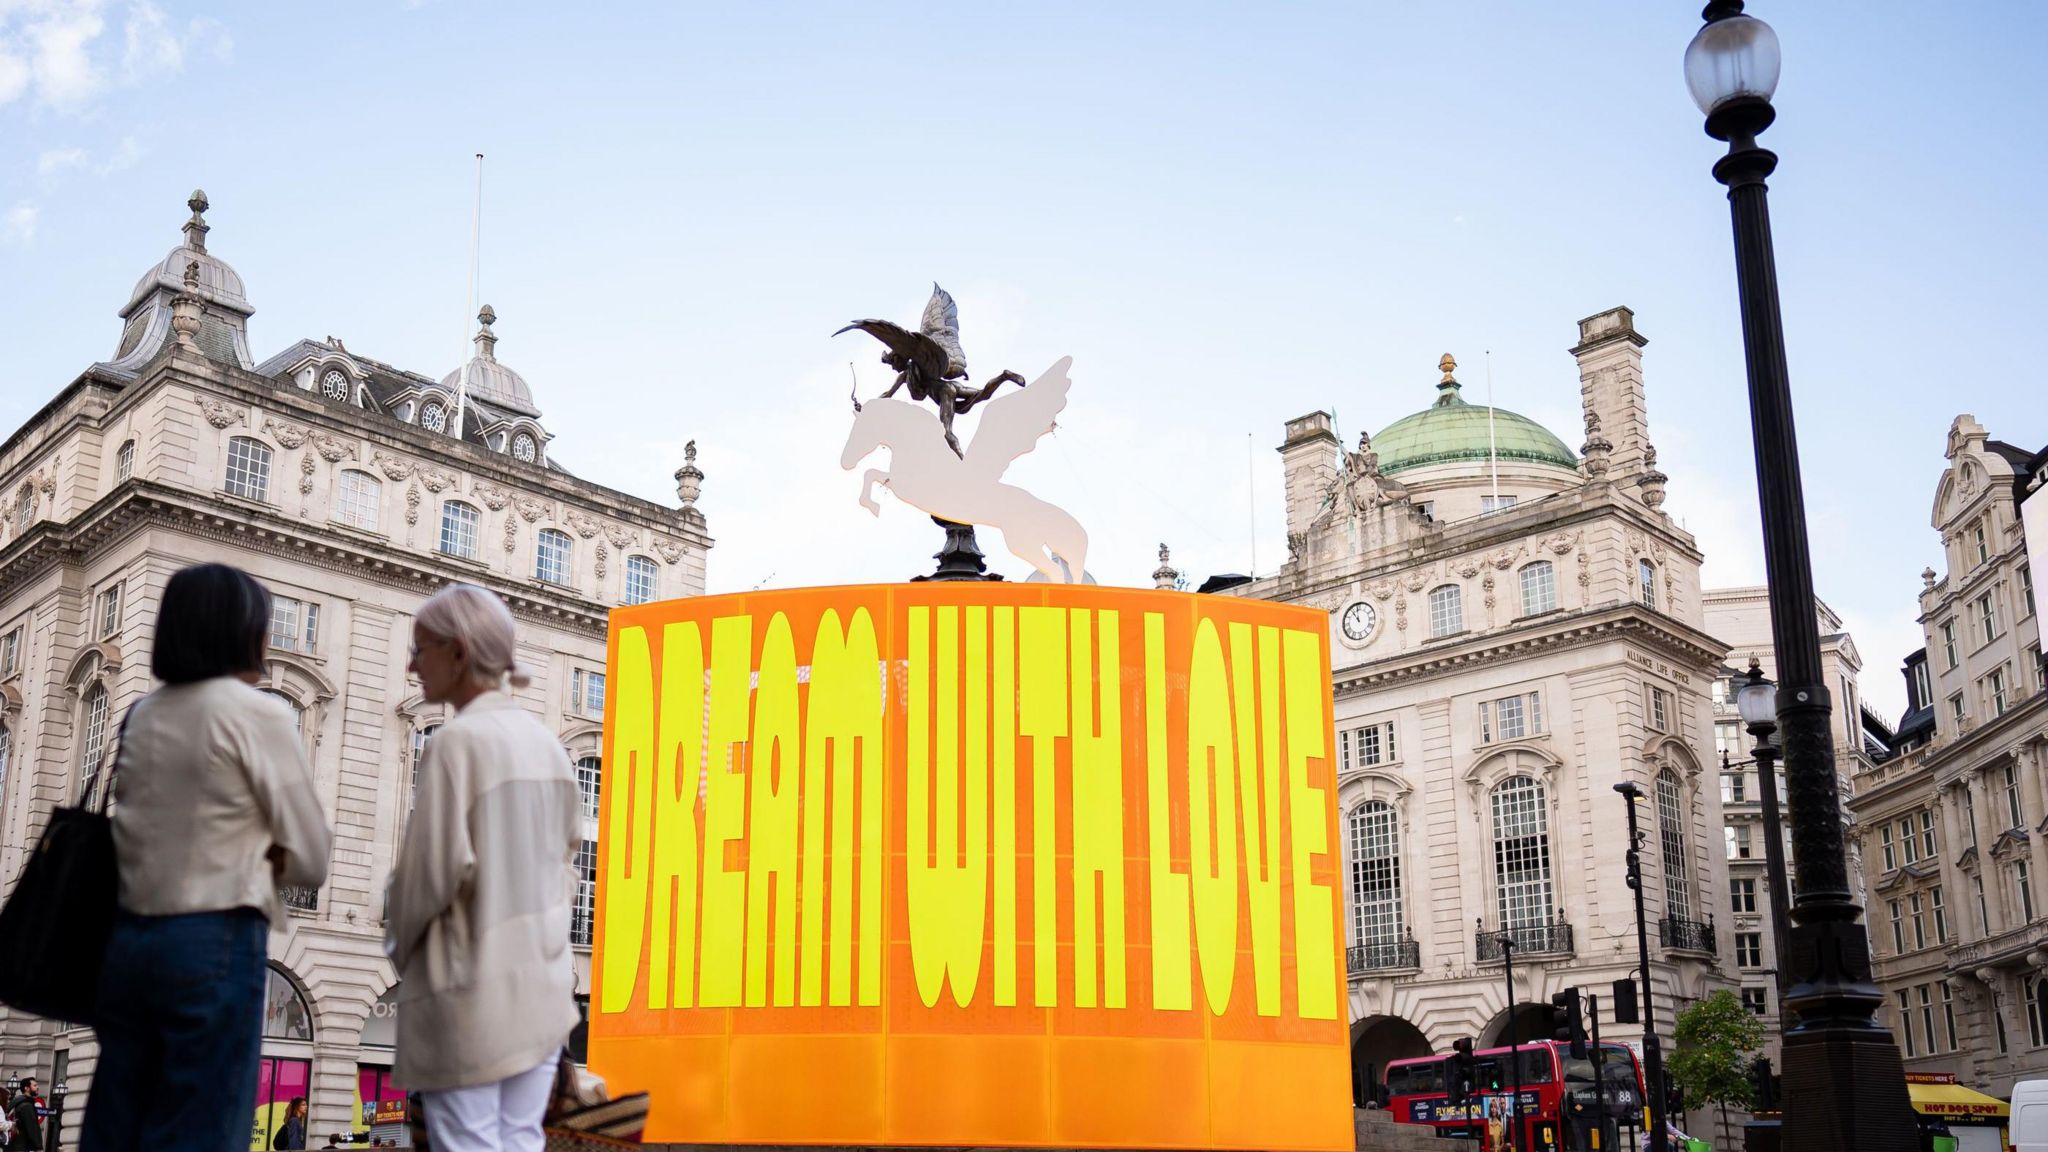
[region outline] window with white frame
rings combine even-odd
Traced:
[[[1905,865],[1916,864],[1919,858],[1918,842],[1912,817],[1910,815],[1897,820],[1897,826],[1901,843],[1901,857]]]
[[[595,838],[585,838],[580,843],[574,862],[576,880],[575,898],[572,910],[571,941],[574,945],[589,946],[593,943],[595,888],[596,842]]]
[[[1932,700],[1931,681],[1926,663],[1924,661],[1913,664],[1913,684],[1916,691],[1914,703],[1923,707],[1929,705]]]
[[[1768,990],[1761,987],[1743,987],[1741,991],[1741,999],[1743,1008],[1754,1015],[1763,1016],[1768,1013]]]
[[[1736,962],[1739,968],[1754,969],[1762,967],[1761,932],[1736,932],[1734,936]]]
[[[1906,950],[1905,942],[1904,915],[1901,901],[1895,899],[1887,902],[1890,915],[1891,933],[1894,954],[1903,954]]]
[[[1498,740],[1515,740],[1544,734],[1543,715],[1540,691],[1479,702],[1480,743],[1488,743]]]
[[[442,553],[461,558],[474,560],[478,558],[479,526],[480,514],[476,508],[463,502],[450,500],[443,504],[439,548]]]
[[[95,636],[103,640],[113,636],[121,629],[122,585],[118,580],[101,589],[97,600]]]
[[[657,583],[655,562],[645,556],[629,556],[626,561],[624,604],[630,605],[647,603],[655,600]]]
[[[1937,859],[1937,841],[1935,829],[1935,817],[1932,809],[1922,809],[1919,814],[1922,855],[1930,861]]]
[[[2018,775],[2016,765],[2009,763],[2002,768],[2002,781],[2008,820],[2008,828],[2019,829],[2025,825]]]
[[[317,603],[281,596],[274,596],[270,636],[271,647],[309,655],[316,655],[320,607]]]
[[[1656,594],[1656,567],[1651,561],[1644,559],[1638,563],[1638,589],[1640,602],[1645,606],[1654,609],[1657,603]]]
[[[2048,977],[2025,980],[2025,995],[2029,1032],[2029,1042],[2032,1047],[2048,1046]]]
[[[557,529],[542,529],[537,536],[535,579],[558,584],[569,583],[573,543],[568,534]]]
[[[1984,883],[1982,877],[1972,877],[1973,888],[1980,919],[1980,935],[1989,935],[1988,905]]]
[[[1959,1046],[1958,1033],[1955,1019],[1952,988],[1945,980],[1937,984],[1946,1026],[1947,1051],[1956,1051]]]
[[[1757,912],[1757,880],[1752,877],[1736,877],[1730,879],[1731,910],[1738,914],[1753,914]]]
[[[2022,619],[2033,616],[2036,611],[2036,606],[2034,588],[2030,565],[2021,565],[2018,569],[2018,581],[2021,593]]]
[[[0,723],[0,800],[4,800],[6,778],[11,752],[12,737],[11,731],[4,723]]]
[[[1492,792],[1494,866],[1498,916],[1503,930],[1549,922],[1555,905],[1545,788],[1529,775],[1514,775],[1500,782]]]
[[[1919,1055],[1910,1003],[1910,992],[1906,989],[1900,989],[1895,994],[1899,1040],[1904,1056],[1911,1058]]]
[[[1948,943],[1949,936],[1944,899],[1944,892],[1942,886],[1934,886],[1928,891],[1929,904],[1933,922],[1936,942],[1942,944]]]
[[[1401,937],[1403,927],[1399,831],[1396,813],[1387,803],[1373,799],[1352,812],[1349,823],[1354,943],[1361,945],[1390,944]]]
[[[321,393],[330,401],[345,402],[349,400],[351,391],[349,377],[338,369],[329,369],[321,377]]]
[[[1650,727],[1657,732],[1668,732],[1670,728],[1670,693],[1664,689],[1648,685]]]
[[[1952,721],[1958,730],[1966,724],[1967,716],[1964,694],[1958,692],[1950,697],[1949,701]]]
[[[260,441],[247,437],[235,437],[229,440],[224,487],[226,494],[254,501],[266,501],[272,457],[271,449]]]
[[[379,528],[382,482],[367,472],[348,468],[340,473],[336,486],[335,519],[344,525],[374,532]]]
[[[1721,774],[1722,797],[1725,804],[1747,803],[1747,775],[1745,771],[1736,770]]]
[[[2006,668],[2002,666],[1990,672],[1985,681],[1985,694],[1994,716],[2002,716],[2009,708],[2011,704],[2010,686]]]
[[[1987,527],[1984,520],[1980,519],[1971,526],[1973,550],[1976,564],[1982,564],[1988,562],[1990,555]]]
[[[1340,772],[1394,762],[1398,759],[1395,745],[1393,721],[1388,721],[1339,731],[1339,752]]]
[[[579,758],[575,763],[575,772],[582,809],[582,817],[587,822],[596,822],[599,818],[602,783],[602,762],[600,757],[592,755]]]
[[[410,768],[409,789],[407,795],[407,812],[410,813],[415,805],[420,783],[420,771],[426,749],[431,738],[438,730],[440,724],[426,724],[415,728],[412,735],[410,753]]]
[[[536,462],[538,451],[537,441],[530,433],[520,432],[513,437],[511,451],[516,459],[526,463],[532,463]]]
[[[572,670],[570,709],[573,713],[595,719],[603,719],[605,705],[606,678],[604,673],[581,669]]]
[[[1429,592],[1430,634],[1432,638],[1446,636],[1462,631],[1464,627],[1462,616],[1462,589],[1456,585],[1442,585]]]
[[[1893,827],[1887,824],[1879,827],[1881,854],[1885,873],[1893,871],[1898,867],[1897,852]]]
[[[1942,621],[1938,627],[1943,649],[1946,671],[1953,671],[1959,666],[1959,655],[1954,620]]]
[[[2027,861],[2015,861],[2013,872],[2019,903],[2021,921],[2031,922],[2035,915],[2031,883],[2030,867]]]
[[[282,703],[291,713],[295,730],[303,736],[304,732],[304,710],[298,702],[288,695],[274,689],[261,689],[262,693]]]
[[[1677,774],[1669,767],[1660,772],[1656,780],[1656,795],[1665,897],[1666,915],[1679,920],[1692,920],[1692,910],[1687,857],[1684,846],[1684,808],[1682,792]]]
[[[1979,644],[1988,643],[2000,635],[1993,596],[1987,592],[1972,603],[1977,625]]]
[[[1918,893],[1908,894],[1908,913],[1914,950],[1919,950],[1927,947],[1927,941],[1924,902],[1922,895]]]
[[[0,637],[0,678],[14,675],[20,669],[20,655],[23,630],[20,625]]]
[[[1724,825],[1724,835],[1727,851],[1727,858],[1731,860],[1752,858],[1752,830],[1748,824]]]
[[[135,452],[135,441],[130,439],[123,442],[117,451],[117,481],[127,480],[132,476]]]
[[[1739,721],[1724,721],[1715,723],[1716,755],[1723,757],[1741,756],[1745,751],[1742,742],[1741,725]]]
[[[80,763],[81,775],[90,778],[98,773],[105,750],[110,704],[108,692],[104,685],[94,682],[86,692],[84,703]]]
[[[1520,571],[1522,614],[1528,616],[1548,612],[1558,607],[1554,569],[1550,561],[1538,561],[1523,567]]]
[[[1482,514],[1490,514],[1516,507],[1518,497],[1512,494],[1499,496],[1487,495],[1481,495]]]

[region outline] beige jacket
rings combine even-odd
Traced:
[[[119,867],[121,908],[140,915],[166,915],[250,908],[262,910],[274,924],[283,918],[278,884],[317,887],[326,879],[333,831],[316,796],[302,738],[287,705],[235,678],[222,677],[159,689],[133,704],[117,751],[111,820]],[[274,871],[267,854],[274,846],[284,851],[282,873]]]
[[[540,722],[500,691],[480,695],[438,730],[423,751],[416,801],[389,887],[386,946],[400,974],[394,1079],[411,1090],[438,1091],[491,1083],[536,1067],[559,1050],[578,1021],[570,943],[574,856],[583,837],[578,792],[564,747]]]

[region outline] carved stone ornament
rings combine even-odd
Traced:
[[[53,462],[51,470],[47,472],[38,473],[36,479],[36,485],[39,492],[46,497],[53,495],[55,488],[55,466]]]
[[[1390,580],[1382,580],[1370,586],[1369,591],[1374,598],[1381,601],[1386,601],[1392,596],[1396,588],[1396,584]]]
[[[604,579],[606,574],[609,551],[604,541],[600,540],[596,545],[595,554],[595,575],[600,580]]]
[[[266,417],[263,422],[262,429],[269,434],[285,449],[297,449],[305,443],[309,430],[302,426]]]
[[[526,497],[514,495],[512,502],[520,517],[528,523],[532,523],[543,517],[549,511],[544,503]]]
[[[628,549],[638,542],[639,537],[637,532],[622,526],[608,525],[604,529],[605,535],[612,545],[622,550]]]
[[[667,564],[674,565],[679,563],[685,553],[682,546],[671,542],[657,542],[654,547],[656,551]]]
[[[517,519],[513,516],[509,515],[505,517],[503,543],[504,551],[508,554],[515,552],[517,537]]]
[[[1488,558],[1488,562],[1497,570],[1505,570],[1512,566],[1522,553],[1522,548],[1518,546],[1505,546],[1492,553]]]
[[[1396,623],[1397,630],[1406,631],[1408,624],[1406,613],[1407,605],[1406,595],[1397,597],[1395,601]]]
[[[430,492],[439,493],[454,484],[458,478],[456,474],[423,464],[418,466],[417,473],[419,481]]]
[[[1419,593],[1427,581],[1424,574],[1418,572],[1410,575],[1405,582],[1405,586],[1409,592]]]
[[[1457,562],[1454,569],[1459,576],[1466,579],[1470,579],[1480,571],[1481,565],[1479,561],[1470,557],[1466,557]]]
[[[1297,562],[1301,560],[1306,550],[1307,544],[1307,533],[1296,532],[1287,534],[1288,556],[1289,562]]]
[[[318,467],[312,454],[301,456],[300,468],[301,478],[299,485],[299,490],[303,496],[310,496],[313,490],[314,484],[313,477]],[[302,507],[302,515],[305,513]]]
[[[419,516],[419,510],[422,500],[422,494],[418,485],[414,484],[408,487],[406,494],[407,511],[405,519],[409,526],[417,523]]]
[[[208,398],[201,398],[200,403],[203,413],[209,424],[218,429],[224,429],[235,423],[247,424],[247,413],[240,408]]]
[[[1921,575],[1924,589],[1931,590],[1935,585],[1937,578],[1937,573],[1931,567],[1923,568]]]
[[[413,462],[399,458],[387,456],[380,452],[373,454],[373,464],[389,479],[395,481],[404,480],[412,476],[416,467]]]
[[[345,459],[354,459],[358,457],[358,451],[355,443],[317,430],[309,433],[307,437],[321,457],[331,463],[335,463]]]
[[[1653,470],[1643,474],[1638,481],[1642,502],[1652,510],[1658,510],[1665,501],[1668,477],[1660,471]]]
[[[1647,550],[1648,541],[1640,531],[1630,530],[1627,534],[1628,545],[1632,554],[1641,555]]]
[[[492,510],[503,510],[511,499],[511,494],[505,490],[479,480],[473,487],[473,492]]]
[[[599,522],[592,518],[576,511],[571,511],[564,517],[569,526],[574,529],[581,538],[590,539],[596,536],[602,528]]]
[[[1579,569],[1577,580],[1581,587],[1590,587],[1590,555],[1582,549],[1577,558]]]
[[[1575,547],[1578,540],[1578,535],[1560,530],[1544,540],[1542,546],[1549,549],[1554,555],[1562,556],[1567,554]]]

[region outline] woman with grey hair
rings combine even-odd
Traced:
[[[582,835],[577,790],[565,749],[556,737],[503,690],[529,682],[515,660],[514,620],[500,597],[473,585],[452,585],[429,599],[415,616],[410,664],[428,702],[448,703],[456,712],[427,743],[419,769],[416,798],[389,888],[386,947],[400,974],[395,1080],[422,1094],[431,1145],[439,1152],[541,1152],[542,1120],[561,1050],[577,1021],[569,947],[573,859]]]

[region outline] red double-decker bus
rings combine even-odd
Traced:
[[[1477,1051],[1473,1056],[1472,1092],[1463,1104],[1451,1103],[1450,1081],[1453,1057],[1445,1055],[1390,1061],[1386,1067],[1384,1098],[1396,1121],[1435,1127],[1441,1135],[1473,1139],[1487,1152],[1509,1144],[1535,1152],[1602,1152],[1631,1146],[1640,1129],[1645,1098],[1639,1065],[1632,1051],[1622,1044],[1601,1044],[1598,1081],[1593,1058],[1571,1058],[1567,1043],[1534,1040],[1511,1051],[1506,1047]],[[1526,1139],[1512,1140],[1512,1114],[1519,1066],[1520,1122]]]

